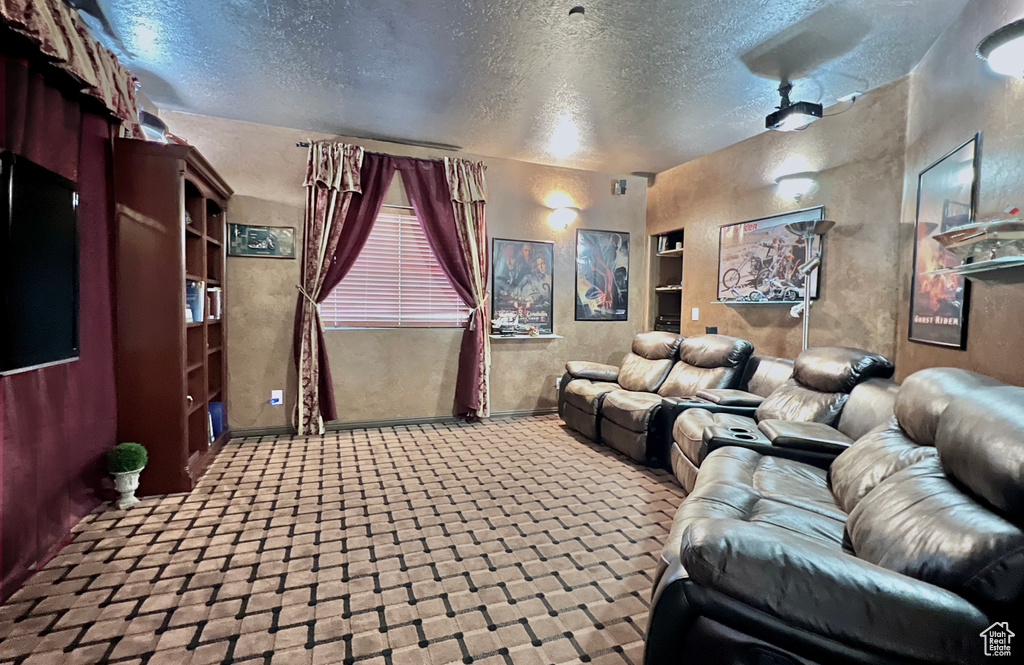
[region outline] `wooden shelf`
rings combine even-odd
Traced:
[[[205,364],[203,361],[199,361],[188,365],[187,370],[188,373],[192,373],[194,371],[198,369],[202,369]]]
[[[659,286],[655,288],[655,292],[660,293],[677,293],[682,291],[682,285],[668,285],[664,286]]]
[[[202,400],[197,400],[193,397],[193,402],[191,406],[189,406],[186,412],[187,415],[191,415],[200,409],[206,407],[206,401]]]
[[[188,322],[190,323],[186,323],[186,328],[192,328],[201,327],[203,324],[203,322]]]
[[[205,281],[202,277],[193,274],[187,273],[186,274],[186,278],[187,280],[200,282]]]
[[[185,231],[186,235],[188,235],[199,238],[203,237],[203,234],[193,227],[191,226],[186,226]]]
[[[498,335],[492,334],[488,336],[494,340],[540,340],[561,339],[565,336],[554,334],[542,334],[534,336],[526,335]]]
[[[659,257],[669,258],[674,257],[682,257],[684,253],[684,248],[678,248],[680,249],[667,250],[662,252],[658,252],[657,255]]]
[[[214,245],[218,247],[221,247],[222,245],[221,241],[218,240],[209,236],[205,236],[208,243]]]
[[[221,389],[217,389],[217,390],[210,392],[207,399],[207,403],[208,402],[218,401],[215,398],[219,397],[221,393]]]
[[[209,356],[222,350],[222,346],[217,345],[219,346],[211,347],[210,347],[207,352]]]
[[[208,278],[205,280],[208,286],[219,287],[221,284],[220,280],[215,279],[211,278]]]

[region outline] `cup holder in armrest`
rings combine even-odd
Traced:
[[[742,434],[744,433],[749,434],[753,432],[753,430],[747,427],[737,426],[731,426],[727,428],[730,432]]]
[[[747,441],[759,441],[760,438],[750,433],[735,433],[734,436],[735,439]],[[731,427],[730,429],[735,432]]]

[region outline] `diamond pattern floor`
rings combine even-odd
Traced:
[[[664,472],[643,468],[564,429],[555,415],[471,424],[413,426],[331,433],[324,437],[284,437],[231,441],[192,494],[149,498],[128,512],[101,507],[75,527],[72,541],[0,609],[0,664],[125,663],[144,665],[191,665],[249,663],[261,665],[416,664],[546,665],[581,662],[640,665],[652,570],[682,493]]]

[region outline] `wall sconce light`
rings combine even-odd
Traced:
[[[807,172],[786,175],[778,177],[775,181],[778,187],[778,192],[781,197],[799,202],[803,196],[808,195],[816,189],[817,184],[813,173]]]
[[[989,67],[995,72],[1011,77],[1024,78],[1024,18],[1006,25],[993,32],[981,41],[976,50],[977,57],[988,62]]]
[[[577,218],[579,213],[578,209],[571,207],[561,207],[552,211],[548,218],[549,225],[556,230],[563,230],[573,223]]]

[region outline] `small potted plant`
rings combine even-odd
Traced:
[[[110,449],[107,454],[107,462],[108,470],[115,479],[115,488],[122,494],[118,502],[118,508],[127,509],[137,504],[139,500],[134,494],[139,485],[139,476],[147,461],[149,455],[143,445],[132,442],[124,442]]]

